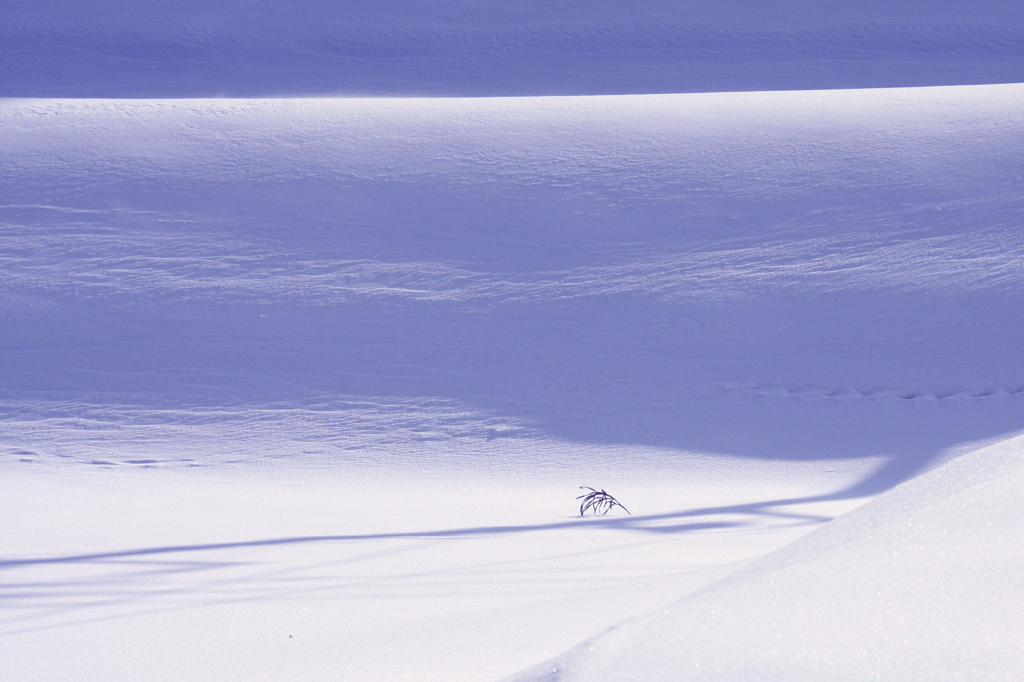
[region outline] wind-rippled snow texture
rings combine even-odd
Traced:
[[[2,115],[5,132],[0,167],[19,183],[8,195],[41,203],[0,205],[5,237],[2,283],[7,293],[124,301],[130,298],[322,305],[363,297],[482,304],[639,293],[671,299],[710,300],[772,290],[829,291],[853,288],[946,291],[1016,288],[1024,271],[1024,243],[1018,230],[1024,184],[1016,142],[1024,119],[1017,86],[961,90],[510,100],[363,100],[7,103]]]
[[[173,431],[199,411],[227,432],[294,416],[256,450],[222,456],[250,461],[300,442],[324,442],[339,460],[392,443],[411,459],[424,439],[444,441],[465,463],[473,452],[493,451],[492,432],[515,434],[524,461],[571,466],[549,455],[551,443],[619,444],[683,452],[791,459],[884,457],[895,463],[878,481],[897,481],[950,447],[1020,429],[1019,299],[1024,268],[1021,85],[901,90],[511,99],[6,101],[0,109],[0,173],[7,179],[0,202],[4,412],[21,448],[46,451],[72,444],[96,452],[84,424],[135,422],[138,414]],[[55,430],[63,446],[45,443],[51,417],[64,410],[82,417]],[[506,470],[498,455],[477,459]],[[121,458],[153,459],[152,451]]]

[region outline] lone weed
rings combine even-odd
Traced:
[[[585,516],[589,510],[594,516],[601,515],[606,515],[615,505],[621,508],[628,514],[632,515],[626,508],[611,495],[603,489],[599,491],[587,486],[580,486],[580,490],[589,490],[590,492],[575,498],[583,500],[580,509],[580,516]]]

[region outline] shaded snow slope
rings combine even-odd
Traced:
[[[909,86],[1018,82],[1024,80],[1024,9],[1010,0],[839,3],[805,0],[686,3],[657,0],[638,2],[556,2],[483,0],[415,2],[300,1],[166,2],[50,0],[6,3],[0,21],[0,96],[151,97],[325,95],[414,95],[459,96],[607,94]]]
[[[1024,672],[1024,618],[1019,610],[1024,597],[1024,526],[1021,522],[1021,490],[1024,483],[1024,437],[1019,436],[961,458],[898,487],[698,593],[651,614],[621,624],[560,657],[510,679],[522,682],[609,682],[679,680],[1019,679]]]
[[[375,468],[396,461],[428,469],[577,476],[582,471],[674,470],[709,453],[767,460],[859,459],[886,462],[873,478],[843,495],[873,494],[929,465],[949,449],[1023,428],[1024,372],[1020,358],[1022,265],[1021,85],[902,90],[537,99],[220,101],[6,101],[0,109],[2,336],[0,383],[5,437],[10,446],[81,461],[260,461],[280,457]],[[621,447],[639,448],[623,461]]]

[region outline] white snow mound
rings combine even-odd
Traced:
[[[623,623],[558,657],[510,680],[521,682],[609,682],[673,680],[835,680],[1020,679],[1024,671],[1024,620],[1020,608],[1024,592],[1024,527],[1021,523],[1021,488],[1024,481],[1024,436],[1016,436],[960,458],[900,486],[721,581],[656,612]]]

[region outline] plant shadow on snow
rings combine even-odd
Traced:
[[[538,578],[551,590],[552,580],[567,591],[590,589],[572,582],[578,579],[600,582],[605,578],[554,574],[544,564],[576,555],[593,558],[595,545],[584,542],[588,533],[607,531],[624,534],[626,541],[607,544],[598,552],[640,544],[653,537],[722,532],[772,524],[788,526],[818,525],[830,518],[798,509],[801,504],[830,499],[829,495],[700,508],[640,516],[576,518],[546,523],[453,528],[424,531],[287,537],[193,545],[145,547],[102,553],[0,560],[7,614],[0,619],[0,635],[229,602],[315,598],[319,599],[377,597],[415,585],[417,594],[441,589],[448,596],[462,591],[529,590]],[[526,558],[517,550],[504,560],[499,553],[482,560],[472,552],[452,565],[452,548],[445,549],[444,540],[491,539],[515,535],[527,538],[538,534],[568,532],[584,543],[574,548],[564,534],[554,548]],[[441,550],[447,558],[426,569],[421,563],[394,562],[394,556]],[[366,561],[385,561],[384,575],[372,576]],[[497,573],[507,585],[492,582]]]
[[[0,569],[34,565],[106,561],[122,558],[182,552],[211,551],[239,548],[324,542],[379,540],[410,538],[454,538],[466,536],[486,536],[581,528],[595,528],[654,533],[680,533],[739,527],[748,524],[738,521],[665,524],[666,521],[706,516],[732,514],[789,519],[801,523],[820,523],[831,519],[822,516],[773,509],[777,507],[838,499],[832,495],[818,496],[687,510],[676,512],[642,516],[581,518],[542,524],[472,527],[426,531],[278,538],[261,540],[177,546],[142,548],[122,551],[59,557],[0,560]]]

